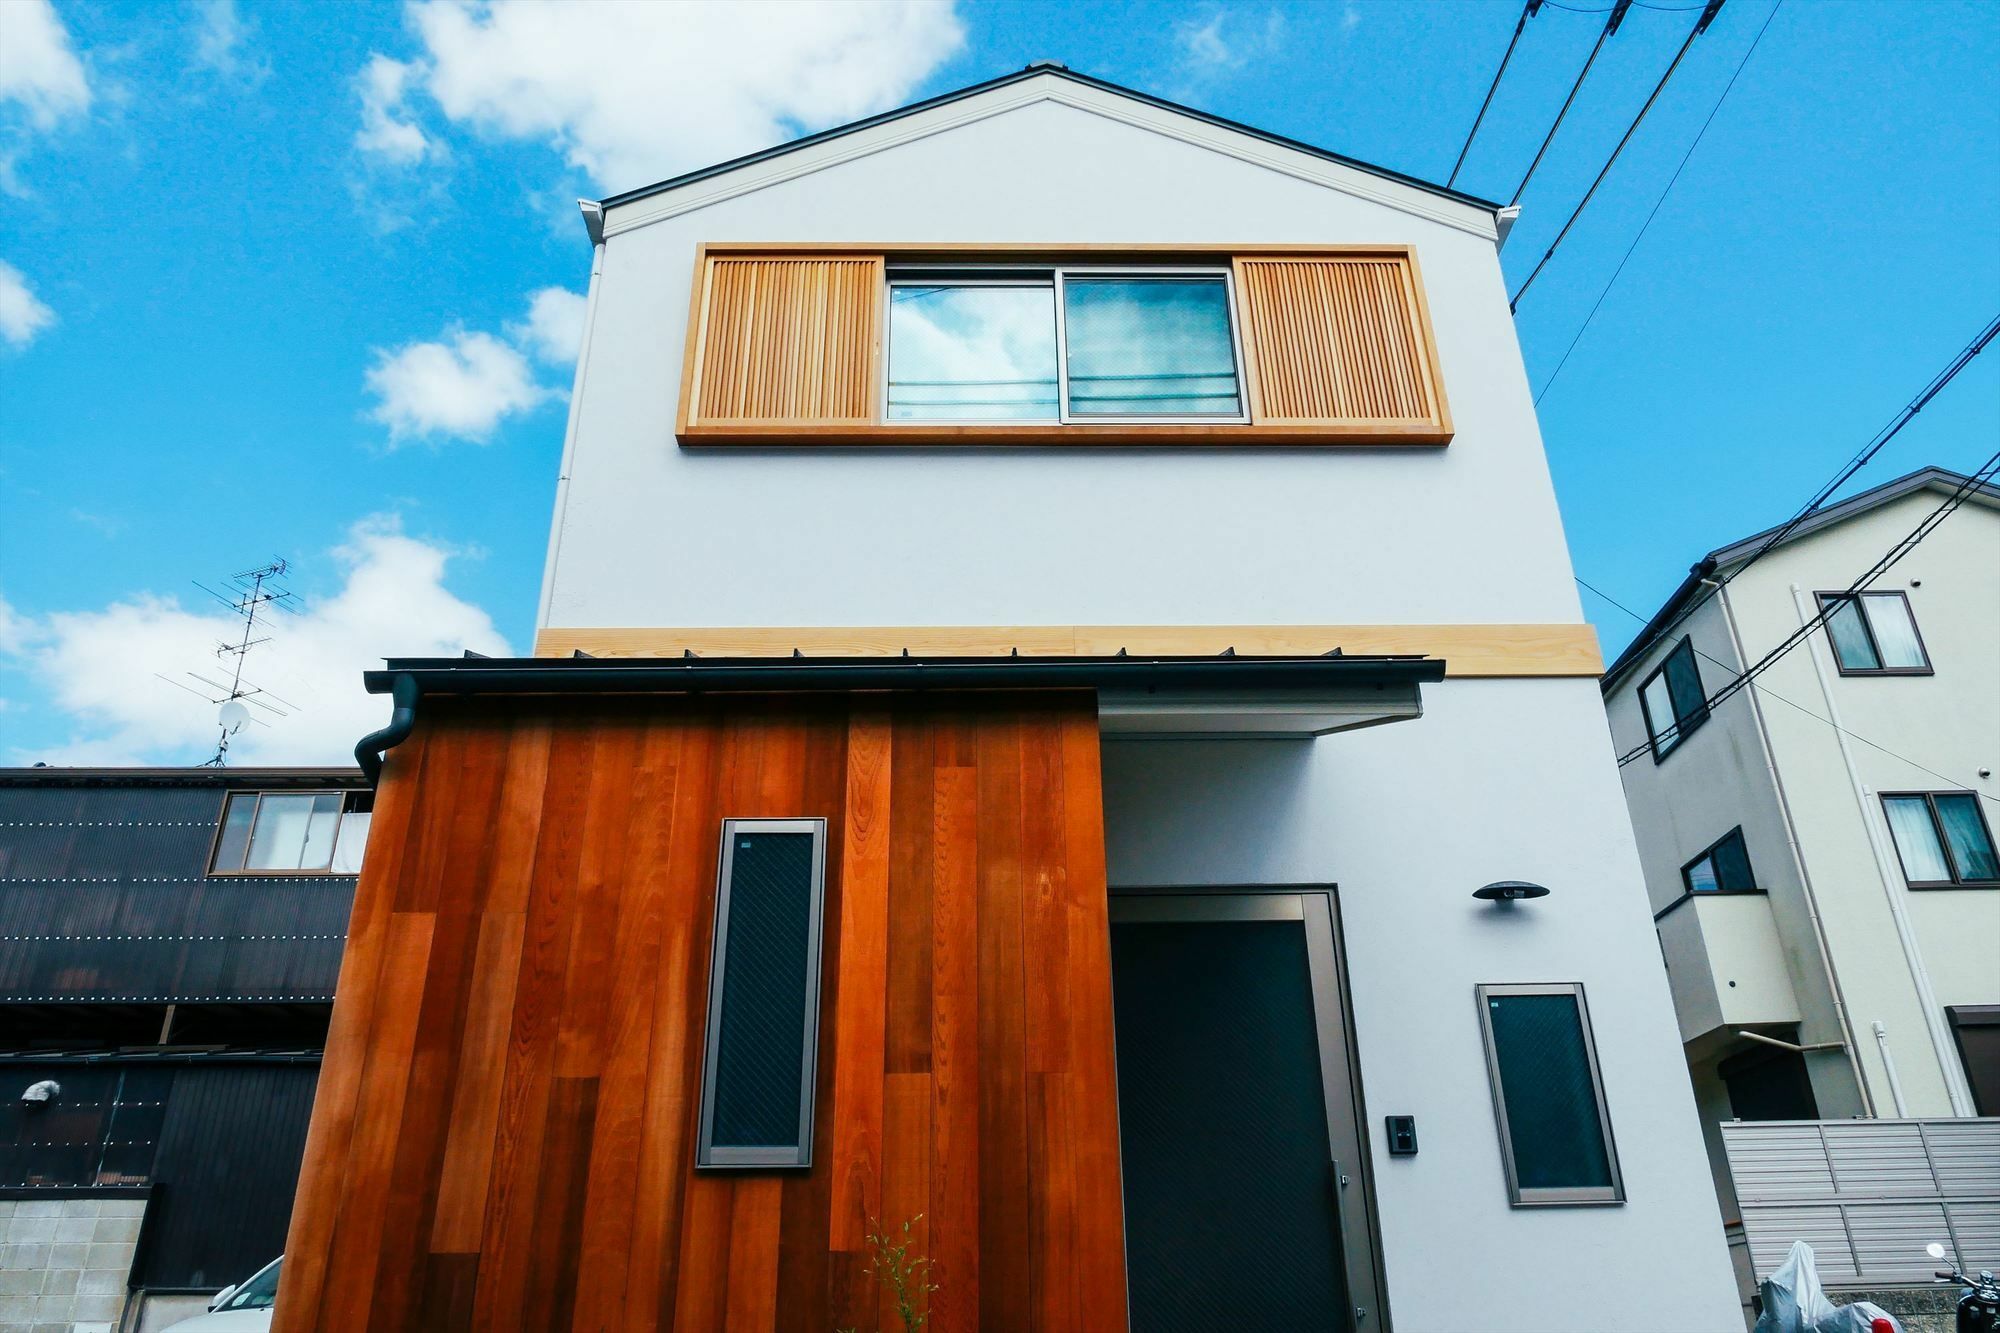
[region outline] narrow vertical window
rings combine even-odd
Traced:
[[[1899,591],[1850,594],[1821,593],[1818,600],[1827,616],[1826,626],[1840,672],[1844,675],[1871,674],[1931,674],[1932,670],[1906,595]]]
[[[725,820],[722,833],[712,953],[697,1165],[705,1167],[801,1167],[810,1165],[818,1025],[826,823],[821,819]]]
[[[1516,1205],[1617,1203],[1624,1195],[1581,984],[1487,985],[1476,989],[1511,1201]]]
[[[1943,888],[2000,884],[2000,860],[1976,795],[1969,792],[1883,794],[1883,807],[1907,884],[1913,888]]]
[[[1642,711],[1656,762],[1660,762],[1708,718],[1708,709],[1690,636],[1683,638],[1639,690]]]

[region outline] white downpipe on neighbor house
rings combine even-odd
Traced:
[[[1897,1119],[1906,1119],[1908,1115],[1906,1105],[1889,1046],[1884,1023],[1877,1019],[1872,1025],[1873,1032],[1884,1067],[1895,1113]]]
[[[1875,1117],[1875,1098],[1858,1050],[1857,1039],[1819,913],[1817,895],[1802,854],[1787,789],[1775,764],[1774,751],[1755,682],[1745,692],[1758,733],[1760,748],[1768,776],[1779,803],[1788,850],[1799,881],[1813,937],[1828,984],[1829,992],[1845,1052],[1861,1099],[1864,1115]],[[1717,597],[1735,653],[1738,671],[1748,663],[1726,582],[1715,582]]]
[[[1839,715],[1820,648],[1820,635],[1811,635],[1805,644],[1869,842],[1876,860],[1878,872],[1954,1116],[1973,1116],[1971,1099],[1933,991],[1907,911],[1899,866],[1882,823],[1871,810],[1870,792],[1862,780]],[[1813,620],[1800,584],[1789,585],[1801,627]],[[1875,1023],[1877,1042],[1887,1063],[1888,1051],[1883,1024]],[[1891,1090],[1897,1102],[1899,1118],[1903,1115],[1901,1095],[1890,1065]]]

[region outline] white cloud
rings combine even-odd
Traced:
[[[55,322],[54,312],[34,295],[20,271],[4,261],[0,261],[0,338],[15,348],[24,348],[44,329]],[[0,0],[0,9],[4,8],[4,0]]]
[[[513,347],[488,333],[454,330],[446,335],[447,341],[413,342],[391,351],[377,350],[376,363],[366,374],[367,388],[379,399],[370,416],[388,427],[392,440],[437,435],[484,441],[507,415],[533,408],[555,394],[535,382],[526,358]]]
[[[1217,9],[1204,20],[1184,20],[1176,25],[1175,36],[1180,65],[1179,75],[1184,82],[1197,83],[1241,70],[1257,59],[1275,56],[1282,50],[1285,33],[1284,15],[1275,9],[1266,12],[1261,24],[1245,23],[1241,9]]]
[[[570,364],[576,360],[582,340],[587,303],[584,296],[560,287],[547,287],[532,294],[526,323],[509,327],[516,341],[541,360],[552,365]]]
[[[801,131],[854,119],[901,104],[964,42],[953,0],[770,0],[754,5],[721,0],[684,0],[680,3],[557,5],[538,0],[415,0],[407,12],[426,53],[418,68],[428,94],[447,119],[490,134],[547,141],[608,190],[636,187],[683,170],[777,143]],[[389,154],[414,152],[424,133],[399,114],[404,86],[386,87],[378,120],[365,105],[362,147]]]
[[[82,64],[71,47],[69,35],[49,0],[0,0],[0,102],[19,102],[33,127],[47,131],[65,116],[82,113],[91,103],[91,91]]]
[[[435,152],[436,146],[417,124],[406,118],[405,99],[417,66],[375,54],[357,81],[362,104],[362,127],[356,134],[355,144],[365,152],[402,166],[414,165]]]
[[[200,0],[197,10],[199,20],[195,35],[195,62],[225,78],[248,83],[259,83],[270,74],[269,64],[249,47],[252,26],[243,20],[235,0]]]
[[[263,726],[252,723],[231,739],[230,760],[236,764],[334,764],[351,762],[353,743],[388,719],[389,702],[363,692],[360,674],[386,656],[456,655],[467,649],[500,656],[510,651],[486,612],[452,594],[443,581],[452,550],[406,535],[395,518],[379,516],[357,523],[333,556],[345,573],[341,590],[273,623],[271,642],[252,650],[244,676],[294,707],[282,718],[253,707]],[[58,612],[26,625],[0,602],[0,652],[9,652],[73,723],[69,740],[46,750],[14,752],[12,761],[78,764],[195,764],[209,757],[218,735],[215,705],[156,678],[193,670],[216,677],[215,646],[241,628],[225,610],[187,610],[174,598],[145,594],[94,611]]]

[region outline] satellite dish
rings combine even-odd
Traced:
[[[226,733],[233,734],[249,721],[250,715],[247,706],[239,700],[232,699],[223,702],[219,710],[219,723]]]

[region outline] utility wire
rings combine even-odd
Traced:
[[[2000,472],[2000,451],[1995,451],[1975,473],[1965,479],[1940,505],[1844,591],[1823,600],[1819,612],[1755,663],[1741,671],[1703,700],[1699,712],[1703,716],[1744,688],[1817,630],[1848,600],[1856,596],[1911,552],[1977,489],[1992,482]],[[1621,768],[1645,754],[1658,742],[1679,737],[1678,719],[1658,735],[1617,758]]]
[[[2000,334],[2000,314],[1996,314],[1948,364],[1829,480],[1791,518],[1777,528],[1728,574],[1716,577],[1717,588],[1735,578],[1790,536],[1803,521],[1822,508],[1836,491],[1862,469]],[[1697,610],[1713,595],[1712,591],[1692,600],[1651,637],[1656,641],[1665,637]]]
[[[1709,0],[1700,16],[1642,107],[1623,135],[1610,156],[1543,256],[1510,300],[1510,312],[1517,309],[1519,301],[1548,262],[1590,201],[1645,118],[1694,42],[1708,27],[1722,7],[1724,0]]]
[[[1500,63],[1447,181],[1447,189],[1452,187],[1493,99],[1527,23],[1536,13],[1543,0],[1527,0]]]
[[[1609,37],[1614,34],[1622,22],[1632,0],[1617,0],[1550,128],[1522,179],[1511,194],[1509,207],[1518,204],[1576,98],[1596,59]]]
[[[1678,181],[1686,166],[1703,139],[1784,2],[1778,0],[1742,58],[1713,108],[1678,165],[1669,181],[1559,361],[1557,366],[1535,397],[1537,405],[1561,373],[1579,343]]]
[[[1970,789],[1971,784],[1937,771],[1841,725],[1811,709],[1775,692],[1766,684],[1759,683],[1751,687],[1757,695],[1786,705],[1811,719],[1833,728],[1851,739],[1874,749],[1956,788]],[[1582,587],[1626,615],[1643,624],[1647,618],[1581,577],[1573,575],[1574,580]],[[1735,672],[1734,666],[1704,651],[1690,641],[1690,647],[1695,654],[1724,671]],[[1985,799],[2000,805],[2000,798],[1984,793],[1976,793]]]

